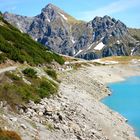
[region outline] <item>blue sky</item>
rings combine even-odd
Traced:
[[[40,13],[41,9],[47,5],[49,3],[51,3],[59,7],[76,18],[79,19],[83,20],[88,21],[92,20],[95,16],[101,16],[108,15],[117,19],[119,19],[125,23],[128,27],[131,27],[140,28],[140,0],[68,0],[70,1],[66,0],[0,0],[0,10],[3,12],[7,11],[13,13],[29,16],[34,16]]]

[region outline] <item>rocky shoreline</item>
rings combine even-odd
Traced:
[[[60,80],[61,78],[60,88],[58,96],[54,97],[50,99],[42,99],[40,103],[36,104],[34,102],[30,102],[26,108],[19,108],[19,115],[15,114],[9,111],[6,103],[1,102],[0,109],[0,125],[5,129],[9,129],[14,130],[20,134],[23,140],[140,140],[134,134],[133,129],[126,123],[126,119],[116,112],[111,110],[100,102],[100,100],[111,93],[106,86],[107,83],[122,80],[126,77],[140,74],[139,69],[139,65],[121,65],[99,66],[95,66],[91,64],[90,66],[84,66],[77,70],[66,71],[59,74]]]

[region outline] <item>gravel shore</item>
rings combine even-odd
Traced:
[[[64,71],[59,73],[59,77],[61,81],[60,85],[59,94],[58,96],[50,99],[42,99],[41,103],[35,104],[34,102],[30,102],[26,111],[21,110],[19,115],[10,112],[6,109],[6,105],[5,108],[0,115],[0,124],[4,128],[14,130],[20,134],[23,140],[140,140],[135,135],[132,127],[128,125],[125,118],[118,113],[113,111],[99,101],[106,96],[110,95],[111,93],[107,87],[107,83],[125,80],[126,77],[140,75],[140,64],[130,64],[124,65],[120,64],[112,65],[102,65],[96,66],[91,64],[87,66],[83,65],[80,69],[76,70]],[[0,105],[4,107],[4,104]]]

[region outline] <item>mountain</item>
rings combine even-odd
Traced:
[[[112,56],[117,56],[140,55],[140,44],[137,40],[129,31],[125,24],[120,21],[115,19],[108,16],[100,17],[95,17],[92,21],[88,22],[81,21],[77,20],[59,8],[49,3],[45,8],[43,8],[40,14],[34,17],[28,17],[12,14],[7,12],[3,14],[5,20],[6,20],[13,25],[20,29],[20,31],[27,33],[35,40],[47,46],[52,50],[58,53],[72,56],[82,58],[89,60],[103,57]]]
[[[48,50],[46,46],[46,48],[41,44],[35,41],[28,35],[24,33],[22,33],[17,29],[8,23],[8,22],[3,19],[2,15],[0,15],[0,64],[8,59],[20,62],[21,63],[26,62],[31,65],[35,65],[45,63],[49,63],[55,60],[56,61],[61,64],[64,62],[61,56],[58,55],[49,51]]]

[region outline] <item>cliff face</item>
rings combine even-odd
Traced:
[[[115,19],[108,16],[100,17],[95,17],[92,21],[88,22],[79,21],[74,18],[66,13],[62,10],[55,6],[50,4],[43,8],[40,14],[32,18],[6,13],[4,14],[4,18],[9,22],[18,28],[22,31],[28,33],[35,40],[47,46],[51,49],[58,53],[91,60],[92,59],[115,55],[121,56],[126,55],[124,56],[131,55],[140,55],[140,44],[132,36],[128,31],[128,27],[120,21]]]

